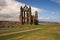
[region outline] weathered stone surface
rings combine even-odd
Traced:
[[[31,7],[27,7],[25,4],[25,6],[20,8],[20,16],[19,20],[20,18],[20,23],[23,24],[38,24],[38,15],[36,10],[35,12],[35,16],[33,15],[31,15]]]

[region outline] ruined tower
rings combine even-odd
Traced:
[[[36,26],[38,23],[38,13],[39,12],[35,11],[35,21],[34,22]]]
[[[23,24],[23,9],[21,5],[20,11],[19,20],[20,20],[20,24]]]
[[[21,25],[26,24],[37,24],[38,19],[38,15],[36,10],[35,15],[34,17],[31,13],[33,13],[31,11],[31,7],[29,5],[29,7],[25,5],[23,8],[21,5],[20,10],[20,14],[19,18],[20,20],[20,24],[23,24]]]

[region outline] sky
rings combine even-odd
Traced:
[[[0,0],[0,20],[7,21],[7,20],[10,21],[15,21],[19,20],[19,13],[20,13],[19,9],[20,7],[25,5],[25,4],[32,7],[32,13],[33,15],[36,10],[38,11],[38,20],[41,21],[47,21],[56,22],[60,22],[60,0]]]

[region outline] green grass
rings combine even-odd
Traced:
[[[26,26],[25,24],[24,26],[21,26],[21,28],[24,28],[24,26],[26,26],[25,28],[27,29],[26,27],[28,27],[28,29],[31,29],[29,27],[31,27],[31,28],[36,28],[38,27],[41,28],[40,30],[36,30],[36,31],[30,31],[30,32],[22,32],[22,33],[12,34],[12,35],[2,36],[0,37],[0,40],[60,40],[60,25],[59,24],[51,24],[51,25],[38,25],[38,26],[37,25],[34,25],[34,26],[32,25],[32,26]]]
[[[28,29],[38,28],[37,24],[36,26],[34,25],[30,26],[32,25],[20,25],[19,27],[7,29],[8,30],[0,30],[0,34],[8,33],[12,32],[16,32],[24,30],[30,30]]]

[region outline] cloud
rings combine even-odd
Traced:
[[[39,21],[43,21],[50,22],[60,22],[60,19],[55,18],[45,17],[39,17]]]
[[[50,0],[59,4],[60,4],[60,0]]]
[[[47,11],[48,13],[53,14],[60,14],[60,12],[52,11]]]
[[[24,3],[18,2],[15,0],[0,0],[0,20],[11,20],[9,21],[15,20],[16,21],[20,19],[18,19],[19,17],[20,11],[20,7],[26,5]],[[42,11],[38,8],[32,7],[32,11],[34,15],[34,11],[38,11],[38,12]]]
[[[39,21],[52,21],[50,19],[52,18],[48,17],[39,17]]]
[[[21,6],[25,6],[25,4],[20,2],[18,2],[15,0],[0,0],[0,20],[7,21],[19,21],[20,8]],[[55,14],[57,12],[50,12],[46,10],[42,9],[41,9],[34,7],[30,6],[32,7],[32,13],[34,16],[35,11],[38,11],[38,13],[44,12],[49,13]],[[47,20],[51,18],[48,17],[46,18],[41,18],[42,19],[47,19]],[[29,5],[28,4],[28,6],[29,6]],[[39,19],[40,19],[40,18],[39,18]]]
[[[12,16],[7,14],[0,14],[0,17],[8,18],[12,18]]]
[[[6,4],[5,0],[0,0],[0,6],[5,6]]]

